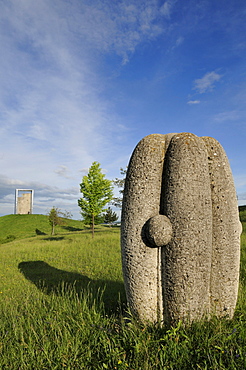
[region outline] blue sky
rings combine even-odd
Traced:
[[[245,167],[246,149],[246,0],[121,0],[0,0],[0,82],[0,215],[13,214],[15,189],[34,189],[34,213],[46,213],[53,206],[72,212],[74,218],[80,218],[77,200],[80,196],[79,187],[82,178],[93,161],[98,161],[109,180],[120,176],[119,167],[126,167],[134,147],[145,136],[152,133],[191,132],[199,136],[212,136],[222,144],[229,158],[240,204],[246,204],[246,171]]]

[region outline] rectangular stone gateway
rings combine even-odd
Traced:
[[[33,202],[34,190],[30,189],[16,189],[15,198],[15,214],[32,214],[33,212]]]

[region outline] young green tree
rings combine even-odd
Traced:
[[[59,209],[55,207],[52,207],[48,214],[48,219],[50,224],[52,228],[51,235],[54,235],[55,233],[55,226],[64,224],[64,218],[70,218],[73,216],[68,212],[67,211],[63,212]]]
[[[97,162],[93,162],[90,168],[87,176],[83,176],[82,181],[80,185],[80,192],[82,193],[83,197],[78,200],[78,204],[81,209],[82,216],[86,214],[92,217],[92,237],[94,237],[94,233],[95,217],[99,215],[105,209],[103,209],[106,204],[112,200],[113,196],[113,189],[112,182],[104,177],[106,176],[101,172],[100,163]]]
[[[104,213],[104,222],[110,225],[111,226],[113,222],[115,222],[118,218],[117,214],[109,207],[108,206],[108,210],[107,208],[105,215]]]

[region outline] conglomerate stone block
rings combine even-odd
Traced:
[[[163,321],[170,325],[177,320],[192,321],[211,315],[232,317],[237,300],[239,273],[241,224],[239,220],[236,194],[229,164],[224,150],[215,139],[207,137],[201,138],[189,133],[163,135],[155,134],[147,136],[138,143],[129,162],[124,191],[121,226],[121,240],[123,275],[128,303],[133,314],[143,321],[157,322]]]

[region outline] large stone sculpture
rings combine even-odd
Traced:
[[[121,240],[123,273],[128,303],[133,314],[143,321],[155,322],[164,321],[169,325],[178,320],[191,321],[210,315],[232,317],[237,300],[239,273],[241,224],[239,220],[236,193],[230,168],[225,151],[215,139],[208,137],[201,138],[189,133],[163,135],[155,134],[144,137],[136,147],[130,160],[125,182],[121,225]]]

